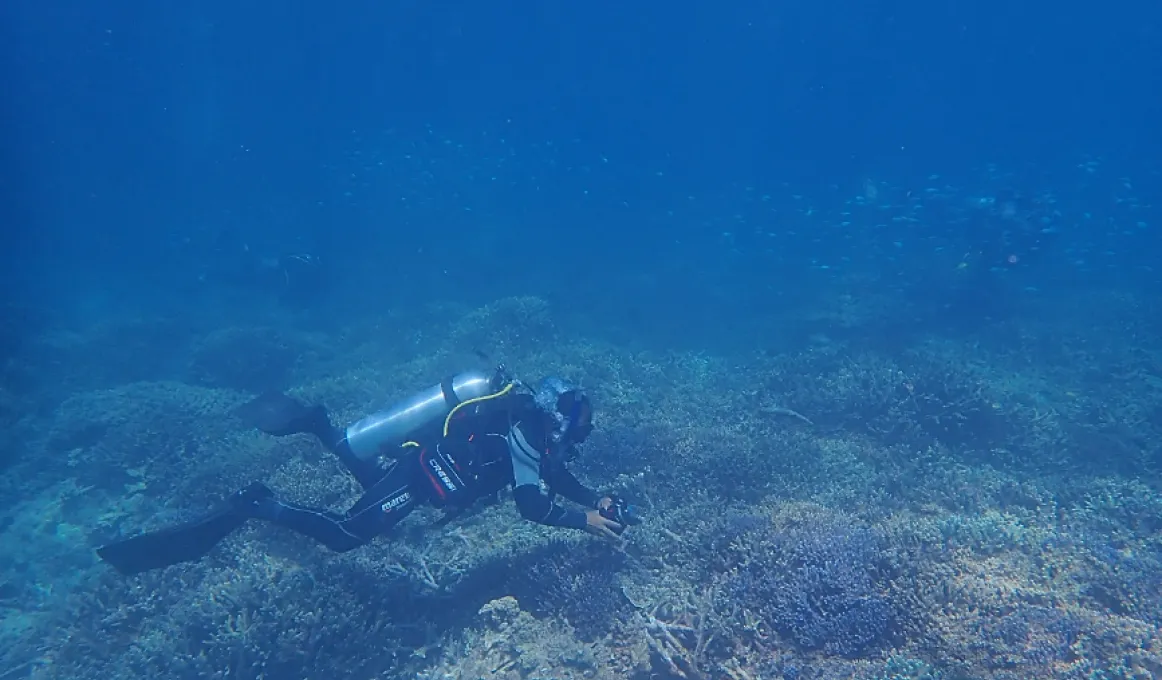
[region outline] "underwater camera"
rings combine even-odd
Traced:
[[[607,519],[616,522],[621,525],[621,529],[615,531],[619,534],[630,526],[641,524],[642,518],[636,507],[618,496],[611,496],[612,502],[608,507],[600,510],[600,514]]]

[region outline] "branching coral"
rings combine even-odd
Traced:
[[[778,634],[806,649],[822,649],[834,654],[856,656],[891,642],[900,634],[908,613],[901,602],[893,600],[879,561],[880,542],[866,526],[837,517],[810,514],[799,521],[783,526],[763,527],[741,534],[727,550],[724,566],[729,566],[726,588],[732,607],[737,607],[740,628],[749,629],[756,640],[767,634]]]
[[[508,360],[533,355],[556,340],[557,330],[547,302],[540,298],[526,296],[506,298],[472,311],[460,318],[452,329],[451,340],[464,351],[477,351]]]
[[[948,667],[988,680],[1028,677],[1137,680],[1159,674],[1162,569],[1155,538],[1161,507],[1147,480],[1135,487],[1075,479],[1071,502],[1047,476],[1019,474],[1058,458],[1064,419],[1088,411],[1064,408],[1020,377],[995,374],[950,351],[810,351],[798,356],[729,361],[694,354],[633,352],[560,335],[544,301],[528,298],[500,302],[462,318],[429,356],[396,366],[394,358],[414,354],[413,338],[384,350],[373,339],[298,389],[348,417],[460,363],[454,351],[498,348],[525,376],[555,370],[582,377],[598,398],[599,425],[577,465],[581,477],[602,489],[623,488],[650,513],[620,553],[592,539],[521,522],[508,502],[485,506],[436,533],[422,510],[383,541],[337,556],[286,532],[252,522],[206,560],[128,579],[108,574],[82,587],[67,617],[54,618],[43,641],[12,657],[14,672],[41,678],[233,677],[646,678],[929,680]],[[111,525],[167,524],[173,512],[201,510],[253,473],[296,500],[340,508],[361,490],[308,438],[274,440],[243,432],[228,414],[244,393],[171,383],[139,383],[71,396],[54,415],[47,458],[79,493],[27,511],[18,501],[7,537],[37,537],[23,528],[38,526],[69,550],[23,554],[8,570],[41,577],[58,567],[81,573],[93,562],[80,527]],[[248,390],[290,379],[309,338],[222,331],[198,345],[195,369],[200,380]],[[1132,467],[1149,455],[1150,410],[1120,403],[1102,414],[1101,437],[1073,438],[1060,450],[1077,457],[1117,438]],[[232,364],[238,355],[273,346],[270,363]],[[30,578],[1,604],[26,607]],[[131,495],[135,503],[108,507],[110,497]],[[802,503],[804,499],[846,509],[849,515]],[[1129,432],[1115,428],[1120,414],[1131,416]],[[63,578],[43,585],[65,591]]]
[[[592,647],[577,642],[568,631],[556,625],[540,623],[527,613],[514,597],[502,597],[487,603],[479,609],[480,629],[463,633],[445,647],[444,657],[418,675],[421,680],[475,680],[479,678],[494,678],[498,680],[569,680],[585,678],[605,678],[626,677],[621,673],[599,672],[601,666]]]
[[[961,458],[999,460],[1015,468],[1028,464],[1028,452],[1059,458],[1065,437],[1060,415],[1053,408],[1013,397],[1021,388],[1006,384],[1001,378],[966,362],[964,358],[932,349],[910,351],[897,358],[866,351],[847,358],[829,353],[807,353],[786,358],[769,365],[760,394],[762,402],[796,410],[828,429],[868,435],[883,444],[923,449],[937,444],[954,450]]]
[[[723,663],[716,663],[716,657],[723,657],[732,645],[728,639],[729,631],[722,616],[716,610],[715,600],[721,595],[716,587],[710,586],[696,594],[688,593],[685,598],[675,601],[662,602],[647,606],[643,603],[633,602],[636,609],[631,628],[645,639],[653,657],[653,666],[661,671],[685,680],[698,680],[704,677],[707,667],[717,667],[732,678],[743,678],[747,675],[738,664],[738,658],[719,658]]]
[[[253,392],[282,389],[287,386],[292,370],[312,348],[297,335],[290,335],[273,328],[259,327],[255,328],[230,328],[214,331],[193,346],[189,370],[192,383],[212,387],[221,387]]]
[[[630,611],[629,603],[619,586],[617,574],[625,562],[623,555],[598,544],[556,540],[522,557],[513,565],[509,585],[510,589],[532,614],[558,616],[568,621],[582,639],[592,641],[614,630]]]

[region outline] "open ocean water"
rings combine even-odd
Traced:
[[[1162,33],[1162,4],[1137,0],[1104,4],[937,0],[676,3],[392,2],[96,2],[9,0],[0,5],[0,211],[0,680],[260,679],[999,680],[1143,680],[1162,677]],[[270,436],[277,405],[322,405],[348,443],[358,419],[458,385],[446,377],[503,367],[523,384],[561,375],[592,398],[594,431],[567,467],[586,486],[631,503],[637,520],[617,541],[524,519],[510,484],[453,514],[426,506],[365,544],[337,551],[243,509],[234,493],[259,480],[282,502],[341,520],[364,491],[337,456],[298,429]],[[136,558],[178,562],[128,574],[104,548],[136,542],[161,536]],[[171,547],[214,532],[204,552],[169,561]]]

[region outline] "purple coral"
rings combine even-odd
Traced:
[[[509,588],[525,609],[538,616],[557,616],[568,620],[581,640],[592,641],[612,631],[631,607],[620,587],[618,572],[624,565],[624,555],[601,545],[587,543],[579,544],[558,540],[550,543],[511,564]]]
[[[752,612],[770,629],[808,649],[822,649],[832,654],[855,656],[887,642],[900,631],[902,614],[899,607],[885,594],[879,583],[881,575],[877,565],[879,549],[876,537],[866,528],[831,519],[816,518],[782,530],[769,527],[753,533],[747,542],[747,556],[730,577],[728,591],[742,607]]]

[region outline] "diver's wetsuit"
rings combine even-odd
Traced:
[[[466,413],[453,419],[447,436],[439,436],[394,460],[387,469],[356,457],[338,431],[321,438],[362,485],[366,493],[343,515],[276,499],[267,487],[255,484],[235,497],[234,506],[247,517],[261,518],[310,536],[336,551],[349,551],[388,531],[422,503],[451,508],[461,507],[512,484],[515,502],[523,518],[547,525],[584,529],[588,521],[584,512],[562,508],[540,489],[543,481],[550,491],[589,508],[596,508],[600,496],[580,483],[566,468],[557,453],[550,453],[549,436],[531,406],[523,401],[514,411]]]

